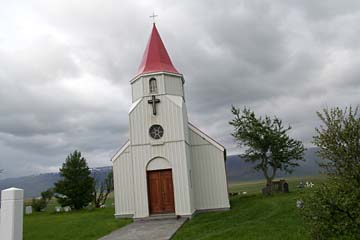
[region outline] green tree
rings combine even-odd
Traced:
[[[80,209],[88,205],[93,199],[93,191],[94,179],[90,176],[91,172],[87,164],[86,159],[81,156],[81,152],[75,151],[68,156],[67,157],[65,162],[60,170],[60,175],[62,178],[55,185],[55,192],[63,195],[63,197],[57,196],[58,202],[63,206],[70,206],[76,209]]]
[[[35,199],[32,199],[31,205],[34,210],[34,211],[39,212],[46,208],[47,204],[45,200],[43,198],[37,199],[33,198]]]
[[[282,121],[275,117],[272,119],[266,115],[265,118],[260,117],[256,117],[255,113],[246,107],[241,111],[233,106],[231,111],[234,116],[233,120],[229,122],[234,128],[232,135],[239,144],[241,146],[246,147],[245,153],[241,155],[247,161],[256,163],[255,170],[262,172],[267,181],[268,186],[272,186],[272,181],[276,176],[278,170],[291,174],[294,168],[299,165],[298,161],[303,159],[305,149],[302,143],[289,137],[288,132],[291,128],[290,126],[286,128],[282,125]]]
[[[343,110],[339,108],[327,109],[317,113],[323,124],[316,130],[318,135],[314,136],[313,142],[319,149],[318,153],[321,158],[326,160],[320,163],[328,177],[327,181],[321,184],[307,194],[304,199],[304,208],[302,212],[312,232],[313,239],[360,239],[360,138],[360,127],[359,108],[354,108],[350,107]]]
[[[98,208],[105,204],[109,194],[114,190],[113,171],[110,171],[104,180],[98,187],[95,181],[94,188],[94,204],[96,208]]]
[[[38,199],[32,199],[31,205],[35,211],[39,212],[47,207],[47,206],[49,202],[52,198],[54,193],[52,188],[49,189],[43,192],[41,192],[41,197]]]
[[[48,190],[41,192],[41,198],[45,200],[48,203],[52,198],[54,194],[54,190],[53,188],[49,188]]]

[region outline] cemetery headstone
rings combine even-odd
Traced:
[[[285,193],[289,193],[289,186],[287,182],[286,181],[283,185],[283,192]]]
[[[272,189],[272,187],[271,186],[267,186],[262,189],[262,194],[266,196],[271,195]]]
[[[299,208],[303,208],[304,202],[300,199],[299,198],[296,202],[296,207]]]
[[[62,209],[61,206],[55,206],[55,212],[59,213],[59,211],[60,213]]]
[[[71,211],[71,207],[70,206],[66,206],[63,208],[65,212],[70,212]]]
[[[32,214],[32,206],[26,206],[25,209],[25,214],[28,215]]]

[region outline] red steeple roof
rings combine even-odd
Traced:
[[[145,73],[160,72],[167,72],[179,74],[173,65],[165,47],[161,39],[157,29],[154,22],[150,38],[147,45],[139,68],[137,74],[138,75]]]

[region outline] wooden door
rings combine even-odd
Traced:
[[[170,213],[175,211],[174,199],[173,186],[172,177],[172,173],[171,168],[167,170],[149,171],[147,173],[148,187],[149,209],[151,214]]]

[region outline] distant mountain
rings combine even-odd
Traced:
[[[246,181],[260,179],[264,178],[262,173],[254,171],[254,166],[255,164],[247,162],[242,158],[236,155],[228,156],[227,159],[226,165],[228,180],[231,182],[242,181]],[[305,162],[299,162],[300,166],[295,168],[295,169],[291,176],[311,176],[318,175],[320,171],[319,167],[317,163],[322,160],[316,154],[318,148],[309,148],[305,153]],[[277,177],[285,177],[291,175],[280,172],[277,175]]]
[[[15,187],[25,189],[24,194],[26,199],[40,196],[41,192],[53,187],[55,182],[57,182],[60,178],[59,173],[46,173],[44,174],[27,176],[23,177],[15,178],[11,178],[0,180],[0,191],[7,188],[11,187]],[[102,167],[96,168],[91,169],[92,174],[98,182],[101,182],[111,170],[112,168],[111,166]]]
[[[54,186],[54,183],[60,179],[59,173],[47,173],[45,174],[35,175],[23,177],[0,180],[0,190],[2,190],[11,187],[17,187],[25,190],[25,198],[31,198],[40,196],[40,193]],[[252,163],[245,162],[244,159],[236,155],[227,156],[226,167],[229,182],[242,181],[247,181],[259,179],[263,179],[262,173],[256,172],[253,168],[254,164]],[[305,157],[306,161],[301,163],[301,166],[297,167],[292,175],[293,176],[311,176],[319,174],[319,168],[316,162],[321,160],[316,154],[317,148],[311,148],[306,151]],[[111,166],[106,166],[92,169],[92,174],[96,179],[100,183],[111,170]],[[278,177],[285,177],[289,175],[283,173],[278,173]]]

